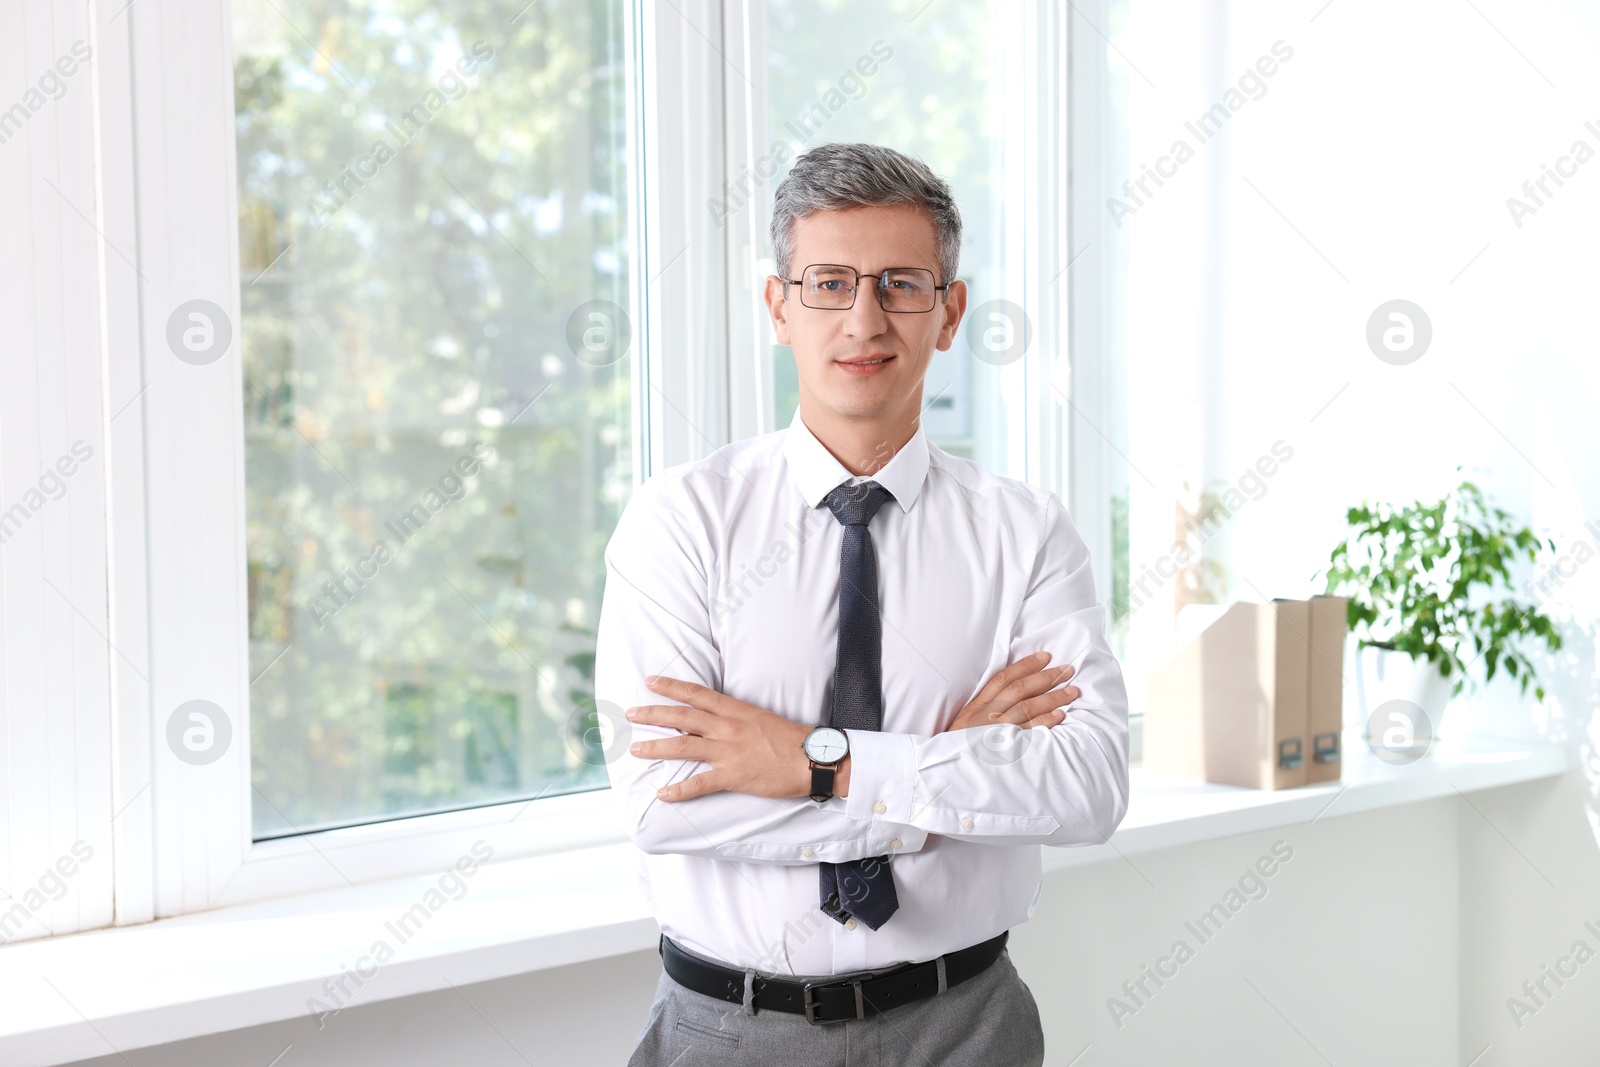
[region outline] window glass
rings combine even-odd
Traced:
[[[599,0],[482,0],[446,5],[409,0],[237,0],[233,9],[245,432],[253,809],[257,838],[606,785],[592,714],[594,630],[603,578],[602,551],[631,487],[627,220],[622,3]]]

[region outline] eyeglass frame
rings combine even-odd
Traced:
[[[804,285],[804,274],[817,267],[837,267],[842,270],[854,273],[851,304],[840,308],[818,308],[805,303],[802,289],[801,302],[803,306],[815,310],[845,311],[853,309],[855,300],[859,293],[859,283],[862,278],[871,276],[875,279],[874,289],[877,295],[881,309],[887,314],[927,314],[936,309],[941,301],[937,298],[929,308],[918,311],[897,311],[889,309],[883,304],[887,275],[895,271],[922,271],[931,274],[937,282],[937,273],[929,269],[905,266],[887,268],[875,274],[855,271],[847,265],[827,263],[813,263],[804,268],[801,279],[779,278],[784,284],[784,296],[786,300],[788,284]],[[942,299],[947,301],[950,283],[933,285],[933,291],[947,293]]]

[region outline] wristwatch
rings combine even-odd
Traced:
[[[842,730],[827,726],[818,726],[808,733],[802,743],[802,748],[810,762],[812,781],[810,798],[820,803],[832,798],[837,766],[849,752],[848,737]]]

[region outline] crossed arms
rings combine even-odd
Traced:
[[[798,745],[811,726],[720,693],[721,661],[711,631],[706,562],[692,523],[675,508],[660,478],[647,482],[629,504],[606,552],[607,581],[597,644],[596,697],[628,712],[626,747],[612,749],[608,769],[634,843],[644,851],[795,865],[919,851],[932,833],[988,844],[1082,845],[1106,841],[1126,812],[1128,793],[1126,694],[1119,667],[1105,642],[1086,548],[1054,495],[1041,518],[1041,540],[1010,643],[1012,665],[991,679],[945,731],[931,735],[849,730],[851,749],[831,799],[821,804],[809,799],[809,769]],[[643,569],[623,562],[647,558],[655,565]],[[1052,688],[1071,677],[1072,688]]]

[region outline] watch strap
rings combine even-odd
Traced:
[[[812,784],[810,797],[819,803],[832,798],[836,773],[836,768],[832,766],[822,766],[812,760],[811,767]]]

